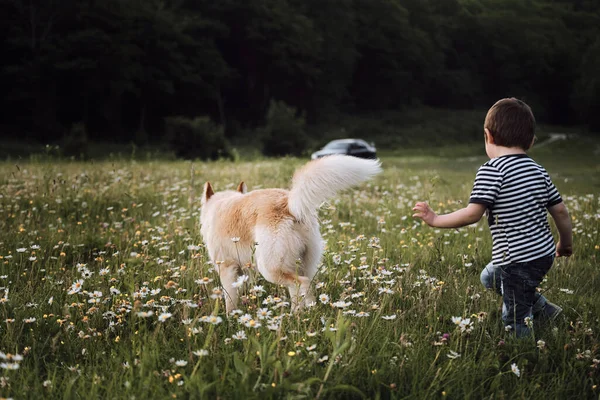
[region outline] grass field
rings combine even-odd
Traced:
[[[290,314],[286,290],[265,281],[251,269],[245,271],[249,278],[240,288],[243,298],[238,315],[226,317],[219,281],[207,259],[198,227],[201,186],[208,178],[219,191],[245,180],[250,190],[265,187],[288,187],[292,172],[306,160],[293,159],[214,163],[109,161],[84,163],[47,160],[0,163],[0,397],[129,399],[166,398],[436,398],[528,398],[599,398],[600,370],[600,273],[598,259],[600,252],[600,142],[581,138],[534,149],[532,156],[546,166],[573,216],[575,253],[571,258],[558,260],[541,287],[547,297],[565,309],[555,324],[534,327],[535,339],[514,340],[505,333],[499,317],[500,299],[480,286],[479,273],[490,257],[491,239],[484,222],[457,230],[436,230],[420,224],[410,216],[414,201],[427,200],[439,212],[451,211],[466,203],[477,167],[486,160],[482,148],[460,159],[444,153],[383,157],[384,173],[358,189],[342,193],[321,209],[322,233],[327,243],[322,266],[314,281],[318,305],[297,315]]]

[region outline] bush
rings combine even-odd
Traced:
[[[231,152],[229,143],[225,137],[223,127],[216,124],[209,117],[197,117],[192,119],[184,117],[169,117],[165,119],[166,123],[166,141],[171,149],[178,158],[194,159],[194,158],[215,160],[221,158],[231,158]]]
[[[310,140],[305,131],[305,119],[301,116],[297,116],[296,109],[287,105],[283,102],[277,101],[271,101],[267,114],[266,125],[262,131],[263,154],[271,156],[276,156],[291,155],[300,156],[307,152],[311,145]]]
[[[88,134],[84,123],[76,123],[71,126],[70,131],[63,138],[61,147],[63,156],[72,157],[83,159],[86,159],[88,155]]]

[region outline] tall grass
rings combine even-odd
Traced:
[[[410,216],[414,201],[427,200],[440,213],[461,207],[467,200],[475,172],[483,157],[452,159],[436,157],[384,157],[384,173],[365,186],[341,194],[321,210],[322,233],[328,245],[314,283],[318,301],[313,308],[291,315],[286,290],[265,281],[253,268],[243,270],[250,278],[240,289],[242,296],[238,315],[226,317],[218,277],[209,262],[199,234],[199,196],[203,182],[210,179],[217,191],[232,187],[244,179],[250,190],[262,187],[288,187],[293,171],[306,161],[297,159],[210,163],[131,161],[85,163],[43,161],[0,165],[0,397],[20,398],[434,398],[597,398],[599,381],[600,273],[597,267],[600,253],[600,185],[597,143],[586,142],[585,146],[559,144],[532,152],[550,171],[571,212],[574,223],[575,255],[557,261],[542,286],[546,296],[565,309],[556,323],[534,325],[535,338],[516,340],[505,332],[500,320],[500,298],[482,288],[478,273],[490,258],[491,240],[484,222],[458,230],[438,230],[423,226]]]

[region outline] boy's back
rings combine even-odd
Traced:
[[[425,202],[416,202],[413,217],[420,218],[430,226],[444,228],[455,228],[471,224],[480,220],[484,213],[488,213],[488,219],[493,239],[493,261],[482,272],[482,282],[488,287],[489,270],[500,277],[500,282],[491,286],[499,288],[503,298],[502,318],[507,329],[514,329],[518,337],[529,335],[534,303],[542,303],[538,308],[546,310],[545,314],[553,318],[560,312],[560,307],[552,305],[535,290],[552,265],[555,256],[569,256],[572,252],[572,227],[568,211],[544,168],[528,157],[526,152],[535,141],[535,119],[529,106],[518,99],[508,98],[499,100],[488,111],[484,124],[485,149],[490,161],[481,166],[477,174],[468,206],[448,214],[438,215]],[[548,210],[556,224],[560,239],[555,248],[547,219]],[[497,278],[492,276],[492,281],[496,282]]]
[[[547,218],[547,209],[552,206],[561,202],[561,198],[545,169],[525,154],[514,154],[494,158],[482,165],[477,174],[469,202],[486,205],[488,221],[493,238],[492,263],[499,266],[517,262],[526,262],[542,257],[554,254],[556,249]]]

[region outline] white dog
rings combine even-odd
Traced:
[[[246,186],[242,181],[237,189],[215,193],[209,181],[205,184],[202,199],[201,230],[210,258],[217,268],[225,294],[227,314],[236,308],[238,296],[235,284],[240,268],[251,265],[253,253],[258,270],[267,281],[288,286],[293,310],[315,301],[310,289],[310,284],[320,262],[323,246],[319,228],[317,210],[323,202],[335,196],[338,191],[349,188],[369,179],[381,171],[380,161],[376,160],[367,160],[349,156],[333,155],[312,161],[294,173],[291,190],[277,189],[256,190],[246,193]]]

